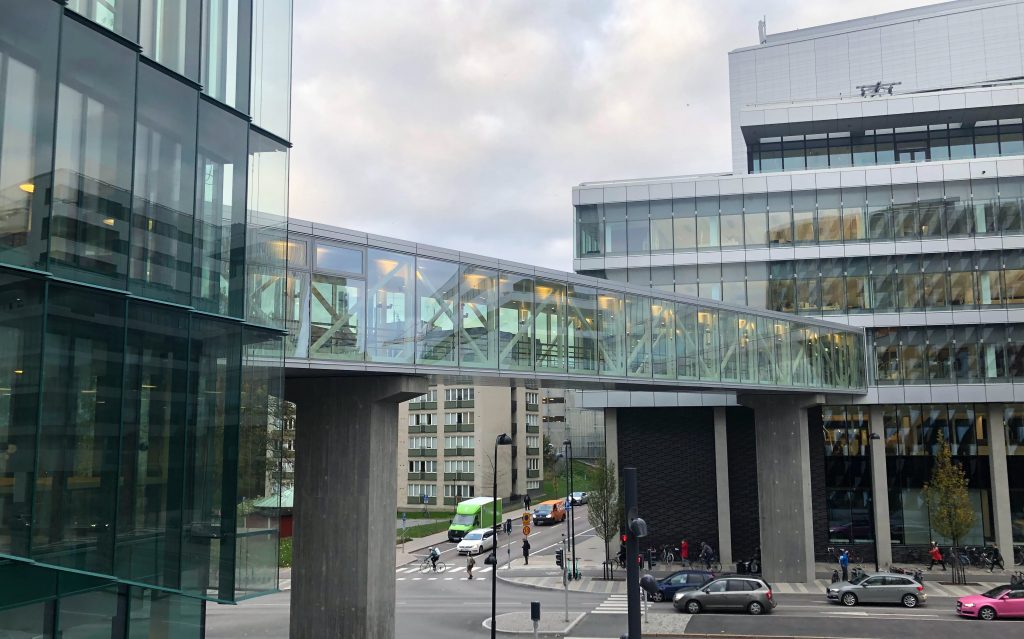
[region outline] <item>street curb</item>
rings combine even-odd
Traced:
[[[504,577],[498,573],[497,579],[508,584],[515,585],[521,587],[542,590],[563,592],[565,590],[564,586],[555,587],[529,583],[523,583],[511,578]],[[601,595],[620,594],[618,593],[606,593],[583,590],[569,588],[569,594],[576,593],[596,595]],[[815,638],[804,638],[807,639],[817,639]],[[613,583],[619,583],[617,580]]]
[[[576,618],[570,622],[568,626],[560,630],[538,630],[537,635],[565,636],[569,634],[588,613],[583,612],[578,614]],[[505,630],[497,629],[496,634],[523,634],[534,635],[534,630]],[[490,630],[489,622],[492,617],[488,617],[481,623],[485,629]]]

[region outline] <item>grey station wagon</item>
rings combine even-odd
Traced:
[[[901,604],[910,609],[926,602],[927,597],[923,585],[908,576],[890,573],[867,573],[847,582],[838,582],[827,587],[826,594],[828,599],[850,607],[861,603],[884,603]]]
[[[777,605],[768,582],[755,578],[728,577],[717,579],[696,590],[680,592],[673,597],[673,606],[681,612],[695,614],[707,611],[744,611],[750,614],[757,615],[771,612]]]

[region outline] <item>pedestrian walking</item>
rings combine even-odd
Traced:
[[[689,547],[688,541],[685,539],[683,539],[680,546],[680,554],[681,562],[685,562],[688,561]]]
[[[706,570],[710,570],[712,561],[714,557],[714,552],[711,546],[706,542],[701,542],[701,547],[700,558],[704,565]]]
[[[467,568],[466,566],[468,578],[470,580],[474,579],[473,578],[472,571],[475,565],[475,560],[471,554],[467,558]]]
[[[946,571],[946,565],[940,549],[935,541],[932,541],[929,553],[931,560],[929,567],[931,571],[936,563],[941,565],[943,571]]]
[[[529,542],[527,538],[523,538],[522,552],[524,560],[524,564],[528,565],[529,552],[531,547]]]
[[[990,573],[994,572],[995,567],[998,564],[1000,571],[1005,570],[1004,566],[1004,562],[1000,552],[997,544],[993,544],[992,549],[991,560]]]
[[[526,510],[530,510],[531,504],[531,499],[529,494],[525,494],[523,498],[524,509]]]
[[[842,581],[847,582],[849,579],[849,575],[848,571],[849,565],[849,552],[845,549],[841,551],[839,558],[839,563],[842,573]]]

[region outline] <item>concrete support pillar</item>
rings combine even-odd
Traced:
[[[869,425],[870,435],[878,435],[879,439],[871,441],[870,449],[871,459],[871,470],[873,517],[875,532],[875,550],[879,567],[884,570],[888,566],[892,564],[892,548],[890,526],[890,511],[888,497],[886,442],[885,437],[882,406],[870,406],[870,420]]]
[[[618,462],[617,429],[617,408],[604,408],[605,440],[605,459],[610,463],[614,463],[618,472],[621,472]]]
[[[823,403],[823,396],[763,395],[745,395],[738,398],[740,403],[754,410],[758,494],[759,498],[761,550],[763,575],[770,582],[812,583],[815,578],[813,520],[808,422],[808,407]]]
[[[395,630],[394,523],[397,506],[397,476],[395,470],[398,434],[398,404],[427,392],[426,378],[397,375],[372,377],[291,378],[286,382],[286,397],[297,404],[294,521],[294,556],[292,576],[290,638],[303,639],[330,636],[393,639]]]
[[[1005,564],[1011,567],[1014,557],[1012,520],[1007,462],[1006,433],[1004,423],[1004,404],[989,404],[988,423],[989,459],[995,541],[999,548]]]
[[[726,427],[726,407],[714,407],[714,414],[716,491],[717,497],[718,543],[720,560],[724,568],[733,563],[732,546],[732,534],[730,504],[728,451]]]

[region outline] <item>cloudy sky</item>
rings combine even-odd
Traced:
[[[757,19],[766,14],[769,34],[932,3],[927,0],[541,0],[386,0],[295,0],[291,216],[422,242],[571,271],[572,247],[571,186],[586,181],[713,172],[730,169],[727,51],[757,43]]]

